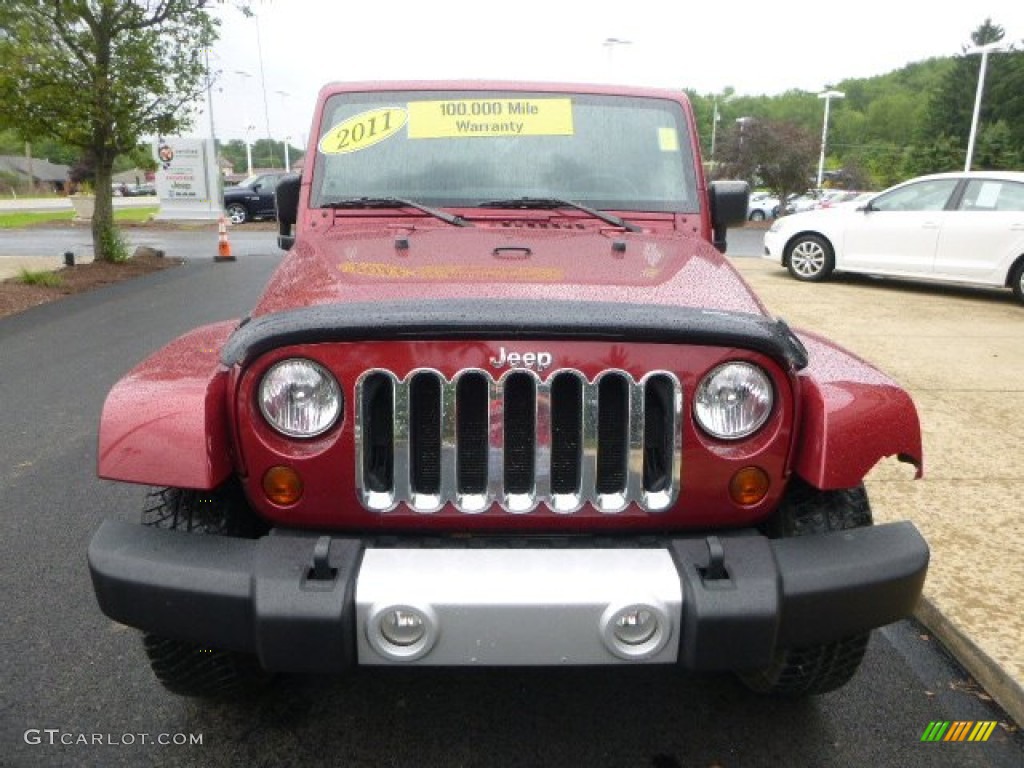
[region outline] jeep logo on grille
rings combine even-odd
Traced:
[[[491,366],[497,369],[505,367],[514,368],[518,367],[529,368],[539,371],[545,370],[553,364],[553,357],[551,353],[542,351],[530,352],[519,352],[507,351],[504,347],[500,347],[497,355],[490,358],[489,362]]]

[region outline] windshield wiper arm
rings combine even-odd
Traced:
[[[461,217],[408,199],[396,197],[359,197],[334,200],[323,203],[323,207],[334,209],[383,208],[395,208],[406,207],[416,209],[451,225],[463,227],[475,225]]]
[[[487,208],[549,209],[563,207],[573,208],[612,225],[634,232],[641,232],[641,228],[618,217],[571,200],[554,197],[522,197],[503,200],[496,200],[479,203],[478,207]]]

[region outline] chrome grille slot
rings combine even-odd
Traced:
[[[362,504],[370,510],[386,512],[403,502],[417,512],[432,513],[449,503],[464,513],[479,513],[496,503],[512,514],[529,513],[542,503],[558,514],[571,514],[589,502],[602,513],[615,514],[633,503],[652,513],[669,508],[677,498],[680,484],[682,390],[677,378],[667,371],[653,371],[637,381],[627,372],[610,368],[589,381],[580,371],[568,369],[552,372],[543,379],[531,370],[515,369],[496,379],[484,370],[466,369],[449,380],[434,369],[416,369],[401,380],[385,369],[368,371],[357,380],[355,396],[356,483]]]

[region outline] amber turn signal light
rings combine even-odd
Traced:
[[[263,490],[268,499],[279,506],[288,506],[297,502],[301,497],[303,490],[303,484],[301,478],[294,469],[284,466],[276,466],[267,470],[263,477]]]
[[[763,500],[769,490],[770,482],[767,473],[759,467],[745,467],[737,472],[732,478],[729,485],[730,498],[739,506],[752,506]]]

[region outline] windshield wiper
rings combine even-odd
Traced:
[[[488,208],[541,209],[551,209],[565,207],[576,209],[612,225],[634,232],[641,232],[641,228],[618,217],[571,200],[554,197],[522,197],[504,200],[496,200],[479,203],[477,207]]]
[[[415,201],[397,197],[359,197],[334,200],[323,203],[321,207],[335,209],[384,208],[395,208],[406,207],[415,209],[425,213],[449,224],[462,227],[475,225],[459,216],[421,204]]]

